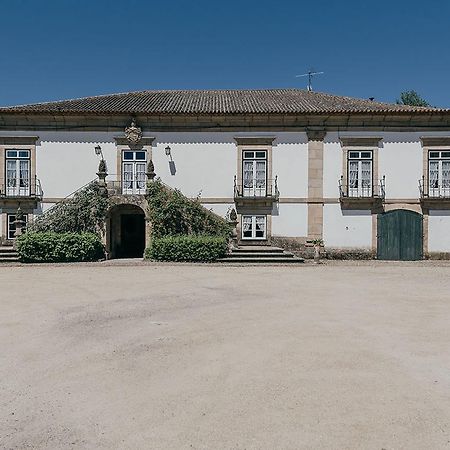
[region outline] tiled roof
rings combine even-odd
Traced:
[[[296,89],[268,89],[264,90],[168,90],[142,91],[98,96],[52,102],[6,107],[0,108],[0,113],[53,114],[145,114],[164,115],[191,114],[195,115],[214,114],[350,114],[360,113],[365,114],[394,113],[450,113],[450,109],[440,109],[424,107],[417,107],[383,103],[367,100]]]

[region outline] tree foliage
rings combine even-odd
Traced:
[[[397,104],[404,105],[424,107],[431,106],[428,102],[424,99],[414,90],[408,90],[410,91],[405,91],[401,92],[400,97],[401,98],[397,100]]]

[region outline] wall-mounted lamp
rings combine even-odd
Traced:
[[[171,155],[171,150],[170,146],[168,146],[165,148],[165,152],[166,156],[170,157]]]
[[[102,146],[98,145],[94,148],[96,156],[101,156],[102,161],[104,159],[101,147]]]

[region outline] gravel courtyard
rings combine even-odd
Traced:
[[[84,265],[0,267],[1,303],[0,330],[0,448],[9,449],[444,449],[450,449],[450,265],[445,264],[368,262],[359,264],[304,265],[293,267],[227,267],[212,265]]]

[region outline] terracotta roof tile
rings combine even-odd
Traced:
[[[428,107],[416,107],[384,103],[317,92],[310,92],[298,89],[269,89],[265,90],[167,90],[143,91],[88,97],[76,99],[34,104],[6,107],[0,108],[0,113],[55,114],[145,114],[160,115],[169,114],[173,115],[180,114],[307,114],[395,113],[450,113],[450,109],[440,109]]]

